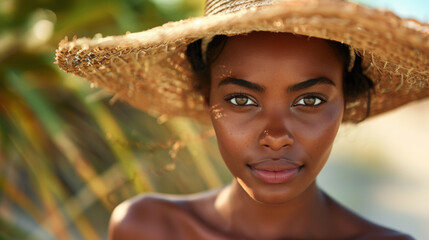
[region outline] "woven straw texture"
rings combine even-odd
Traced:
[[[95,85],[115,94],[112,100],[121,99],[144,111],[159,117],[187,116],[204,121],[209,117],[204,112],[202,96],[194,90],[194,82],[196,78],[184,54],[187,45],[195,40],[220,34],[235,35],[258,31],[287,32],[343,42],[354,47],[363,58],[364,73],[375,82],[375,91],[371,99],[371,107],[369,116],[374,116],[402,105],[429,96],[429,25],[410,19],[402,19],[390,12],[370,8],[339,0],[247,0],[209,0],[206,4],[206,16],[168,23],[162,26],[146,31],[118,36],[93,39],[84,38],[68,40],[67,38],[60,42],[56,55],[57,64],[65,71],[87,79]],[[367,97],[362,98],[347,104],[343,121],[359,121],[365,117],[367,110]]]

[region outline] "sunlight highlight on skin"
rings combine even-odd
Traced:
[[[128,210],[129,210],[130,202],[123,202],[122,204],[118,206],[115,210],[115,215],[113,217],[116,219],[112,219],[113,221],[121,219],[124,219],[127,214]]]
[[[210,107],[210,112],[212,116],[212,119],[216,120],[220,120],[219,119],[226,116],[226,114],[224,114],[224,109],[219,107],[219,104],[217,104]]]

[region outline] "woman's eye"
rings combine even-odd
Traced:
[[[308,106],[317,106],[325,102],[326,101],[320,98],[321,97],[313,96],[307,96],[309,97],[304,97],[299,100],[295,105]]]
[[[246,96],[236,96],[231,98],[230,97],[229,102],[230,102],[235,105],[239,106],[243,106],[256,105],[256,103],[248,97]]]

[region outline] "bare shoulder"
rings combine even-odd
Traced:
[[[218,191],[209,191],[198,194],[182,196],[153,194],[147,194],[135,197],[122,203],[115,208],[112,214],[109,225],[109,240],[122,240],[133,239],[131,240],[146,239],[160,240],[163,239],[189,239],[189,236],[200,236],[203,232],[204,226],[200,226],[201,220],[195,213],[195,206],[199,206],[209,201],[216,195]]]
[[[345,235],[354,236],[347,239],[362,240],[414,240],[414,238],[406,234],[397,231],[374,223],[358,215],[335,201],[328,196],[331,205],[333,205],[334,213],[336,220],[335,220],[337,228],[343,230]]]
[[[375,224],[364,219],[362,221],[366,222],[367,226],[367,231],[366,231],[356,240],[415,240],[414,238],[409,235],[400,232],[386,227]]]
[[[409,235],[400,232],[387,228],[381,226],[377,226],[372,230],[370,231],[358,238],[356,239],[359,240],[415,240],[414,238]]]
[[[165,196],[164,195],[151,195],[142,195],[128,200],[122,203],[115,208],[112,214],[109,225],[109,240],[146,239],[168,239],[168,236],[171,236],[167,229],[172,229],[168,226],[173,222],[171,216],[174,216],[179,219],[184,212],[184,203],[178,199],[171,199]]]

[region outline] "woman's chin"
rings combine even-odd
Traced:
[[[280,205],[285,204],[298,197],[300,194],[299,192],[291,191],[288,189],[284,187],[276,186],[271,186],[263,189],[259,188],[260,189],[245,187],[247,186],[242,186],[247,195],[256,202],[266,205]],[[276,184],[279,185],[281,184]]]
[[[283,194],[256,194],[252,195],[249,195],[253,200],[261,204],[268,205],[282,205],[287,203],[296,198],[296,196],[288,194],[289,195]]]

